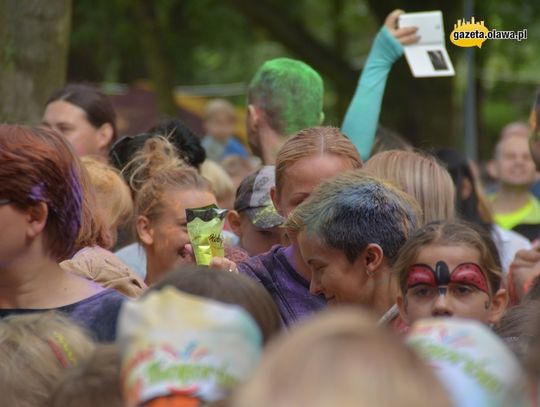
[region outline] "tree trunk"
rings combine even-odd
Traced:
[[[152,82],[156,95],[159,113],[172,116],[176,114],[178,110],[174,103],[173,96],[173,88],[174,84],[171,64],[163,47],[160,37],[160,30],[154,14],[153,3],[146,0],[131,0],[133,14],[135,21],[140,28],[140,39],[142,48],[141,57],[145,62],[147,73]]]
[[[31,124],[39,123],[47,100],[52,91],[62,86],[65,82],[71,15],[71,0],[1,0],[0,5],[0,91],[2,103],[0,103],[0,122]]]

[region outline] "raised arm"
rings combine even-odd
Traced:
[[[404,12],[400,10],[395,10],[387,16],[384,24],[376,36],[360,78],[352,100],[346,113],[342,127],[342,131],[349,137],[360,153],[363,160],[367,160],[370,154],[378,123],[381,105],[387,78],[393,64],[403,53],[403,46],[417,42],[419,38],[416,34],[417,28],[411,27],[397,29],[398,18]]]

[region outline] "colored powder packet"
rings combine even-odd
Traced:
[[[224,249],[222,231],[227,210],[218,208],[215,204],[199,208],[187,208],[186,212],[188,235],[192,245],[197,265],[209,265],[213,257],[224,257]]]

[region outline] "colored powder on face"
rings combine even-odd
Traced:
[[[444,261],[438,261],[434,271],[430,266],[423,264],[417,264],[410,266],[407,278],[407,289],[417,285],[424,284],[437,287],[440,295],[446,295],[448,284],[458,284],[471,285],[484,292],[489,295],[489,286],[486,277],[479,266],[473,263],[464,263],[459,265],[450,273],[448,266]]]

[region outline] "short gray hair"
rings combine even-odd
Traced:
[[[354,262],[360,253],[371,243],[379,244],[391,265],[396,258],[397,253],[408,237],[417,228],[420,215],[420,209],[415,199],[390,184],[364,173],[360,169],[347,172],[320,184],[306,201],[299,205],[289,217],[285,225],[288,230],[299,232],[304,230],[311,236],[315,236],[325,245],[331,248],[343,251],[350,262]]]

